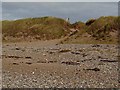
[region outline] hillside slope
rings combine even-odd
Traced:
[[[83,26],[83,25],[85,26],[77,29],[79,29],[78,33],[77,33],[74,35],[70,37],[68,38],[70,39],[65,40],[64,43],[72,43],[70,42],[75,43],[103,43],[101,44],[108,43],[117,43],[118,41],[118,30],[120,30],[119,23],[120,25],[120,17],[106,16],[108,17],[101,17],[97,19],[91,19],[87,21],[87,22],[83,24],[84,23],[80,23],[80,25],[77,24],[77,26]]]
[[[11,39],[14,38],[29,39],[37,39],[41,40],[52,39],[61,38],[62,36],[64,37],[68,32],[69,34],[69,29],[70,23],[67,22],[63,19],[58,18],[54,17],[42,17],[40,18],[31,18],[23,19],[12,21],[3,21],[2,23],[3,29],[2,27],[3,35],[3,40],[8,40],[10,37]]]
[[[76,22],[72,24],[71,24],[65,20],[60,18],[53,17],[47,16],[49,17],[31,18],[23,19],[12,21],[6,21],[8,20],[2,21],[2,25],[3,41],[21,41],[25,40],[29,41],[34,40],[42,40],[59,39],[64,38],[66,39],[63,39],[62,43],[88,43],[86,44],[93,43],[117,43],[118,41],[118,33],[120,21],[120,17],[108,16],[105,17],[103,16],[97,19],[91,19],[84,23],[80,21]],[[66,36],[67,38],[65,38]]]

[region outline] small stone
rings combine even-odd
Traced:
[[[32,72],[33,75],[35,72]]]
[[[46,54],[43,54],[43,56],[46,56]]]

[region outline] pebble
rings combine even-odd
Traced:
[[[57,65],[61,65],[61,68],[64,67],[63,71],[62,69],[57,71],[57,70],[51,73],[51,71],[47,71],[45,72],[39,71],[38,75],[36,72],[39,70],[41,70],[41,68],[34,69],[34,71],[30,71],[31,73],[32,74],[27,74],[27,72],[24,74],[17,72],[15,72],[11,73],[11,71],[3,70],[3,87],[6,88],[35,88],[49,88],[54,87],[59,88],[57,87],[64,88],[77,88],[75,87],[82,88],[88,88],[86,87],[93,88],[107,88],[111,87],[116,88],[118,87],[118,81],[117,77],[118,73],[117,68],[117,62],[111,62],[113,63],[107,62],[101,62],[104,64],[100,65],[99,64],[101,59],[103,59],[107,58],[107,60],[115,60],[115,58],[117,55],[115,45],[87,45],[69,44],[64,44],[64,45],[50,46],[43,48],[45,47],[35,47],[35,51],[36,50],[39,49],[39,51],[37,52],[33,52],[34,48],[34,47],[30,48],[23,48],[25,49],[24,53],[22,51],[21,57],[26,52],[27,52],[28,56],[30,56],[33,58],[35,58],[34,61],[36,60],[37,61],[39,56],[39,62],[40,60],[51,61],[56,61],[58,62],[54,64]],[[69,61],[74,62],[80,63],[78,64],[70,64],[72,65],[61,64],[61,62],[71,62]],[[70,50],[70,54],[69,52],[57,53],[60,49],[65,50]],[[11,47],[9,46],[8,46],[6,47],[5,48],[6,52],[5,54],[9,54],[9,52],[7,53]],[[53,52],[56,54],[48,54],[49,50],[51,51],[49,52]],[[33,56],[38,55],[37,59]],[[12,53],[10,53],[11,55],[15,53],[16,55],[16,52]],[[89,70],[84,70],[82,69],[86,68]],[[20,52],[20,50],[17,50],[17,52]],[[52,65],[54,62],[50,64]],[[12,48],[16,48],[14,47],[12,47]],[[106,51],[108,50],[109,52]],[[19,58],[18,61],[20,60]],[[57,68],[59,67],[54,67]],[[59,46],[59,50],[58,48]]]

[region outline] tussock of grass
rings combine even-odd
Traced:
[[[80,21],[77,22],[73,23],[72,26],[73,28],[77,29],[81,30],[79,29],[84,29],[86,25],[84,25],[86,24]]]
[[[87,21],[86,24],[88,26],[95,22],[97,20],[95,19],[91,19]]]

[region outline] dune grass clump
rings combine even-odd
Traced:
[[[95,22],[97,20],[95,19],[89,19],[85,24],[88,26]]]
[[[81,30],[79,29],[84,29],[86,25],[84,25],[86,24],[80,21],[77,22],[73,23],[72,26],[73,28],[77,29]]]

